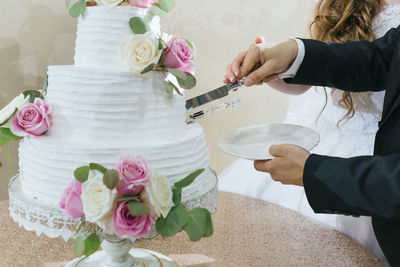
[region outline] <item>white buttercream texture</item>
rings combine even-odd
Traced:
[[[182,179],[197,169],[208,168],[208,157],[203,129],[197,124],[185,125],[185,98],[177,95],[169,96],[164,87],[164,77],[156,72],[144,78],[123,69],[120,63],[120,49],[122,41],[133,34],[128,23],[130,17],[137,16],[150,19],[154,34],[160,32],[159,19],[149,17],[146,9],[127,6],[110,8],[102,7],[88,7],[84,16],[79,21],[76,45],[75,66],[49,66],[49,84],[45,101],[52,106],[52,127],[47,135],[34,138],[24,138],[19,147],[20,173],[23,191],[29,196],[57,207],[64,190],[71,182],[75,168],[93,163],[97,163],[111,169],[115,167],[120,157],[126,155],[139,155],[146,158],[150,168],[155,170],[172,184]],[[203,174],[189,187],[184,189],[184,196],[199,192],[207,180],[207,175]]]

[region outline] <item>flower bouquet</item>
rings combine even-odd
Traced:
[[[122,157],[118,162],[115,169],[108,169],[98,164],[93,163],[79,168],[74,173],[75,179],[66,189],[60,203],[60,207],[72,219],[80,219],[81,223],[77,230],[77,236],[75,240],[76,255],[82,260],[97,251],[100,246],[101,234],[132,240],[148,236],[151,229],[154,225],[156,231],[164,237],[170,237],[183,230],[187,233],[191,241],[197,241],[204,237],[210,237],[213,232],[213,227],[210,212],[203,208],[197,208],[189,211],[181,202],[182,189],[190,185],[205,169],[198,170],[172,185],[166,177],[161,175],[155,170],[149,169],[146,159],[142,157]],[[101,229],[85,235],[81,230],[83,225],[88,223]]]

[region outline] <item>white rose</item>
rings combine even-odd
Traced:
[[[98,5],[103,6],[116,6],[123,2],[125,0],[95,0]]]
[[[150,178],[149,182],[145,187],[141,194],[141,198],[144,202],[144,203],[150,207],[152,215],[156,217],[160,217],[162,215],[163,218],[166,218],[169,212],[174,205],[172,199],[173,194],[172,192],[172,188],[169,182],[166,177],[162,176],[155,172],[150,172]]]
[[[140,74],[146,67],[153,63],[157,64],[159,61],[163,51],[159,49],[159,40],[152,32],[148,32],[144,34],[136,34],[131,36],[122,43],[121,50],[121,60],[123,64],[131,71],[136,74]]]
[[[0,111],[0,124],[2,124],[10,118],[16,110],[16,109],[20,109],[24,106],[29,103],[29,96],[25,97],[23,96],[25,95],[21,94],[20,95],[16,97],[6,106]]]
[[[88,180],[82,184],[82,193],[81,198],[83,206],[83,210],[85,215],[86,220],[90,222],[95,223],[104,230],[105,233],[113,234],[114,230],[112,226],[112,213],[114,205],[114,202],[117,196],[117,190],[115,189],[111,190],[107,188],[103,182],[103,173],[97,170],[90,170]]]

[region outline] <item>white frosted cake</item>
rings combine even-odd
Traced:
[[[185,124],[185,99],[177,94],[169,95],[165,89],[164,77],[159,73],[153,71],[145,77],[133,74],[121,66],[120,51],[121,44],[126,37],[133,34],[127,21],[134,16],[149,19],[153,33],[160,34],[159,17],[151,17],[145,9],[129,6],[122,6],[113,8],[101,7],[88,7],[84,15],[79,19],[76,46],[75,65],[67,66],[50,66],[48,72],[48,89],[45,102],[52,107],[52,127],[46,135],[32,138],[28,137],[22,140],[19,149],[21,186],[24,194],[38,201],[57,207],[64,190],[74,178],[74,170],[78,167],[92,163],[97,163],[112,169],[122,155],[140,155],[148,160],[149,166],[168,178],[172,183],[181,179],[196,170],[203,168],[208,170],[197,178],[194,183],[183,191],[183,199],[188,200],[201,197],[216,186],[215,181],[209,179],[208,158],[203,130],[198,124]]]

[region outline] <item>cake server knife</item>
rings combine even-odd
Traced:
[[[216,89],[190,99],[186,101],[186,109],[189,110],[197,107],[224,97],[229,95],[230,90],[231,91],[237,91],[243,84],[245,80],[245,78],[242,79],[232,84],[227,84]]]

